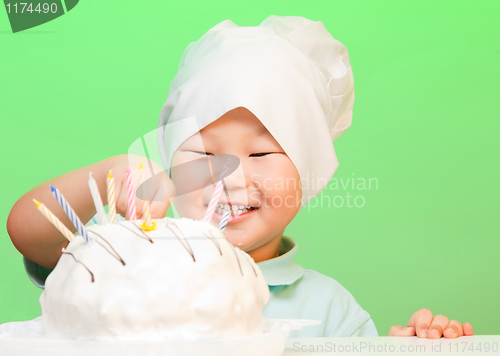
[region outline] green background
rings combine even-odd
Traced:
[[[325,191],[331,200],[338,195],[364,196],[364,208],[326,206],[302,210],[285,232],[299,242],[298,263],[337,279],[371,315],[381,336],[386,336],[391,325],[405,325],[413,313],[423,307],[461,322],[471,322],[476,334],[500,334],[500,290],[499,187],[499,132],[500,28],[497,17],[500,12],[499,1],[265,1],[239,2],[229,1],[139,2],[86,0],[60,18],[30,30],[12,34],[6,12],[0,9],[0,118],[2,126],[2,186],[0,250],[0,323],[32,319],[40,315],[38,299],[41,291],[31,283],[24,271],[21,256],[11,243],[5,225],[12,204],[27,191],[46,180],[115,155],[127,153],[128,147],[140,136],[156,128],[158,117],[184,48],[222,20],[230,19],[240,26],[256,26],[270,14],[302,16],[323,22],[332,35],[347,46],[354,75],[356,99],[352,127],[335,142],[340,165],[334,177],[337,181],[353,178],[378,179],[378,189],[362,190],[351,188]]]

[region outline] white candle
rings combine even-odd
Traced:
[[[89,175],[89,180],[88,182],[91,193],[97,213],[99,218],[99,223],[104,226],[107,222],[107,220],[104,208],[97,184],[95,180],[92,176],[92,172],[90,172]]]

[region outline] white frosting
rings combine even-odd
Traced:
[[[43,326],[48,337],[79,339],[114,340],[152,340],[173,338],[230,337],[262,333],[262,310],[269,297],[269,290],[261,271],[249,255],[231,245],[220,230],[209,224],[184,218],[180,219],[154,219],[158,229],[143,233],[137,226],[140,220],[88,226],[89,236],[97,241],[88,246],[79,234],[71,241],[56,267],[46,280],[45,289],[40,298]],[[123,260],[125,265],[118,260],[110,245]],[[214,239],[208,238],[204,233],[212,234]],[[152,239],[153,243],[147,240],[145,234]],[[106,241],[94,234],[100,234]]]

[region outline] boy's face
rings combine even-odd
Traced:
[[[302,196],[299,174],[295,166],[275,139],[262,124],[258,118],[245,108],[239,107],[228,112],[196,134],[187,139],[174,154],[172,164],[174,166],[198,159],[203,155],[230,154],[238,157],[241,165],[224,180],[229,196],[229,202],[223,191],[218,203],[225,205],[229,203],[233,219],[227,225],[224,233],[228,240],[235,246],[249,253],[257,262],[278,256],[279,243],[286,226],[292,221],[299,209]],[[202,219],[215,187],[207,181],[208,187],[174,198],[176,208],[180,216],[198,220]],[[172,173],[172,180],[176,186],[197,179],[202,179],[194,173],[192,177],[176,176],[175,169]],[[222,209],[219,205],[213,216],[211,223],[217,226],[222,216]],[[240,206],[247,206],[242,210]]]

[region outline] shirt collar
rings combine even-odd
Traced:
[[[267,283],[269,286],[288,285],[292,284],[304,274],[304,268],[293,260],[298,250],[298,243],[290,237],[286,236],[282,236],[279,249],[279,256],[268,260],[257,263],[263,274]]]

